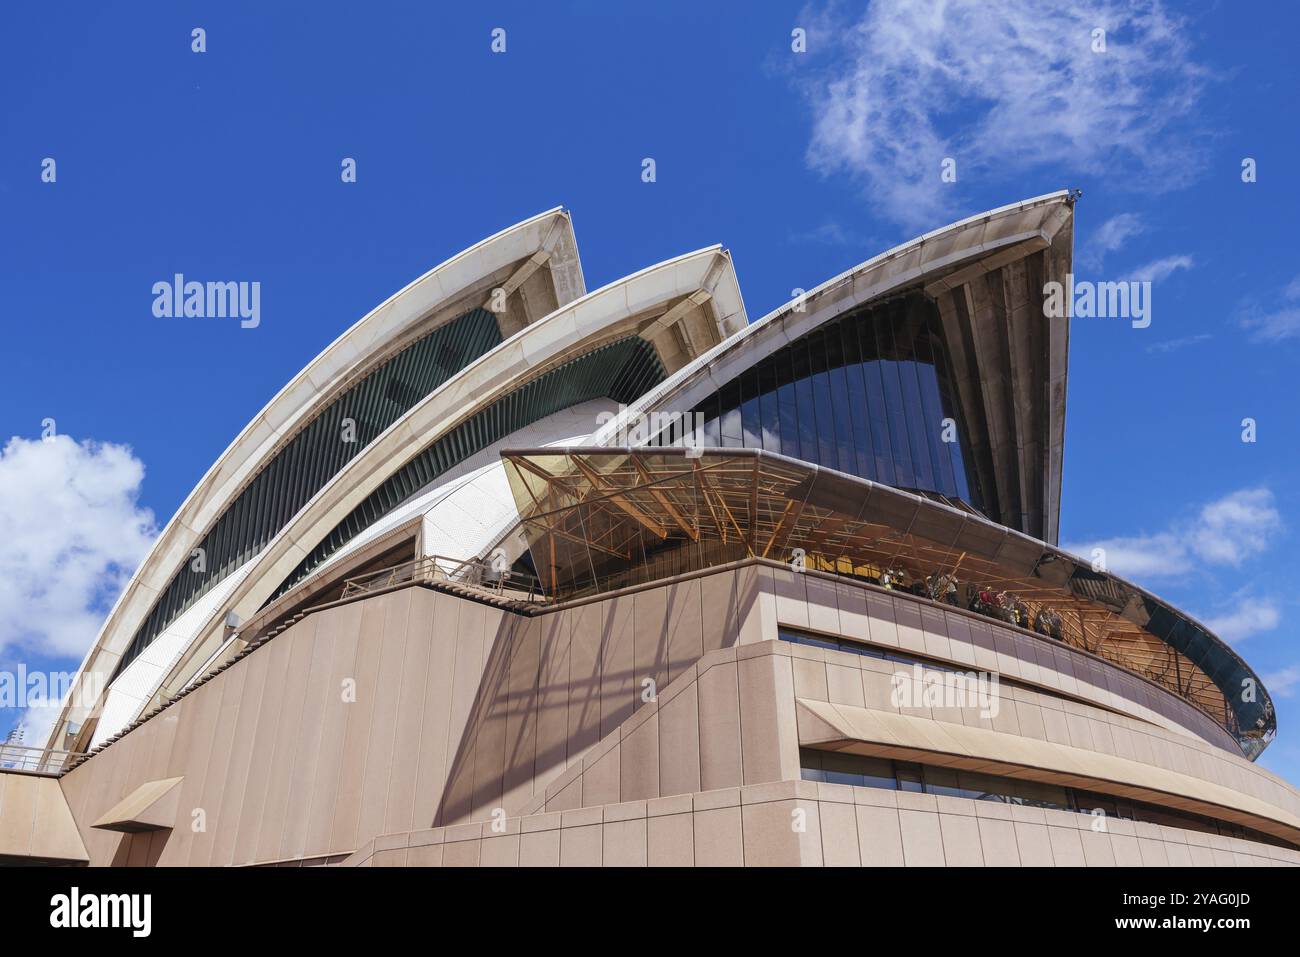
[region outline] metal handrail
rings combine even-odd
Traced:
[[[495,595],[531,602],[549,601],[535,576],[494,569],[488,562],[431,556],[346,580],[342,598],[413,581],[444,581]],[[1105,645],[1091,642],[1067,620],[1061,622],[1061,639],[1053,639],[1029,627],[981,612],[955,606],[961,611],[1031,635],[1041,640],[1052,641],[1095,656],[1149,681],[1189,704],[1214,724],[1245,744],[1230,710],[1221,715],[1211,711],[1182,689],[1174,678],[1166,672],[1139,666]],[[601,576],[581,587],[553,596],[558,602],[647,583],[664,577],[666,571],[633,566]],[[877,589],[882,587],[837,569],[818,568],[819,572]],[[1031,615],[1048,602],[1022,599]],[[690,562],[683,562],[677,573],[700,571]],[[734,560],[750,557],[742,548]]]
[[[894,589],[892,594],[904,594],[1031,635],[1040,640],[1056,643],[1090,654],[1152,683],[1190,705],[1213,724],[1233,737],[1245,750],[1251,744],[1242,733],[1230,708],[1221,713],[1209,709],[1183,689],[1170,671],[1144,667],[1120,654],[1106,644],[1092,641],[1068,619],[1062,618],[1060,640],[1033,630],[1029,623],[1042,606],[1051,606],[1051,602],[1034,599],[1021,599],[1030,612],[1029,622],[1023,625],[983,612],[941,602],[903,590]],[[580,587],[570,587],[555,594],[556,601],[567,601],[629,587],[634,587],[677,574],[687,574],[701,570],[699,561],[689,557],[676,563],[676,568],[628,566],[613,572],[586,579]],[[837,566],[819,567],[808,570],[853,582],[871,589],[891,591],[856,574],[843,571]],[[728,560],[739,561],[754,557],[743,544],[739,543],[731,549],[717,548],[711,565],[721,564]],[[787,564],[768,559],[775,564]]]
[[[1211,711],[1190,695],[1165,671],[1143,667],[1111,649],[1105,642],[1090,642],[1085,634],[1066,618],[1061,621],[1061,638],[1054,638],[1030,626],[1039,610],[1051,606],[1051,602],[1020,598],[1029,613],[1028,622],[1021,624],[981,610],[954,605],[904,590],[893,590],[895,594],[906,594],[941,606],[946,609],[957,609],[1007,628],[1028,634],[1038,639],[1056,643],[1090,654],[1153,683],[1191,706],[1217,726],[1245,745],[1231,709],[1221,714]],[[820,568],[816,570],[840,578],[847,578],[878,590],[892,590],[840,571]]]
[[[469,588],[496,597],[529,602],[545,601],[545,595],[536,577],[506,569],[475,559],[457,559],[444,556],[428,556],[345,580],[341,597],[346,598],[407,583],[430,582],[443,582]]]
[[[17,771],[37,774],[58,775],[73,761],[85,756],[82,752],[51,750],[12,743],[0,744],[0,771]]]

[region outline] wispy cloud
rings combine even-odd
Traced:
[[[1150,354],[1161,354],[1180,349],[1213,339],[1211,334],[1203,333],[1156,343],[1147,347],[1146,352]]]
[[[1262,676],[1263,683],[1273,697],[1289,698],[1294,696],[1295,692],[1300,685],[1300,666],[1289,666],[1278,671],[1269,673]]]
[[[827,174],[846,172],[862,179],[872,201],[891,219],[911,227],[932,226],[953,204],[952,184],[940,180],[941,163],[947,156],[957,160],[959,174],[995,167],[1008,174],[1050,164],[1063,172],[1113,175],[1149,190],[1177,188],[1194,176],[1204,161],[1198,138],[1188,130],[1208,72],[1194,62],[1181,20],[1166,13],[1160,0],[1037,0],[874,0],[864,14],[808,11],[811,71],[800,78],[814,116],[808,158],[811,167]],[[1106,29],[1106,52],[1094,52],[1094,29]]]
[[[799,232],[791,233],[790,240],[795,243],[813,245],[846,246],[864,246],[868,243],[866,237],[846,228],[837,222],[828,221],[816,227]]]
[[[1238,312],[1238,323],[1248,331],[1250,340],[1259,343],[1272,343],[1300,336],[1300,276],[1296,276],[1266,308],[1253,300],[1242,304]]]
[[[1191,567],[1186,547],[1179,536],[1167,533],[1131,537],[1117,537],[1064,544],[1062,549],[1089,561],[1099,560],[1106,569],[1121,575],[1138,580],[1185,574]]]
[[[65,435],[45,441],[13,437],[0,453],[0,650],[17,646],[36,653],[81,656],[91,645],[105,612],[132,573],[156,534],[153,513],[137,504],[144,467],[127,446],[74,441]]]
[[[1154,283],[1159,282],[1167,278],[1176,271],[1191,269],[1195,262],[1190,255],[1182,254],[1165,257],[1145,264],[1133,270],[1128,278],[1137,281],[1150,281]]]
[[[1199,565],[1236,567],[1267,548],[1281,527],[1281,518],[1276,508],[1272,492],[1264,487],[1240,490],[1202,506],[1191,520],[1175,523],[1169,528],[1152,534],[1104,539],[1066,544],[1064,549],[1092,561],[1095,549],[1102,549],[1105,566],[1112,572],[1139,580],[1177,577],[1188,573]]]
[[[1145,225],[1135,213],[1122,213],[1107,220],[1088,237],[1083,244],[1083,250],[1079,258],[1081,263],[1094,268],[1100,267],[1106,256],[1117,251],[1125,246],[1129,240],[1145,231]]]
[[[1205,625],[1219,637],[1231,643],[1239,642],[1256,634],[1274,629],[1280,623],[1281,613],[1276,604],[1270,600],[1257,598],[1252,596],[1239,596],[1237,607],[1227,613],[1211,617],[1205,620]]]

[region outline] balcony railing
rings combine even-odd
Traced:
[[[537,579],[533,576],[494,566],[490,563],[474,560],[455,559],[442,556],[430,556],[345,580],[342,598],[346,598],[409,583],[442,583],[465,588],[495,598],[527,602],[543,602],[545,597]]]
[[[0,771],[16,771],[39,774],[58,775],[73,761],[84,756],[81,752],[52,751],[37,747],[7,743],[0,746]]]
[[[546,596],[536,578],[508,571],[498,572],[486,563],[437,557],[427,558],[350,579],[345,583],[343,597],[417,581],[441,581],[497,597],[533,602],[567,601],[635,586],[751,558],[743,542],[725,544],[711,543],[664,552],[643,563],[619,567],[617,571],[589,578],[552,596]],[[1230,707],[1211,708],[1188,690],[1172,647],[1160,661],[1141,662],[1097,633],[1090,634],[1083,621],[1072,614],[1060,615],[1059,643],[1095,656],[1147,680],[1188,703],[1237,740],[1246,755],[1253,759],[1268,741],[1243,734]],[[942,603],[942,607],[995,622],[1004,627],[1020,630],[1046,642],[1054,640],[1029,626],[1041,608],[1052,603],[1032,598],[1020,598],[1026,613],[1024,622]],[[872,579],[863,577],[860,569],[843,570],[839,563],[808,554],[808,571],[851,580],[868,588],[881,588]]]

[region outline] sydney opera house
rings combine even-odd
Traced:
[[[1153,594],[1058,548],[1070,318],[1044,316],[1043,286],[1071,271],[1074,197],[1063,191],[991,211],[924,235],[869,260],[751,323],[728,252],[714,245],[587,291],[569,213],[555,208],[479,242],[418,278],[343,333],[276,395],[215,462],[163,531],[96,636],[48,743],[0,774],[0,857],[9,862],[109,865],[617,866],[632,865],[1264,865],[1300,863],[1300,792],[1253,762],[1276,734],[1272,701],[1254,672],[1222,639]]]

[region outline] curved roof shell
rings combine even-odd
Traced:
[[[115,603],[82,664],[69,697],[78,706],[65,705],[51,735],[51,746],[61,745],[65,728],[83,723],[89,710],[81,700],[90,674],[100,681],[117,673],[132,645],[152,620],[152,638],[163,631],[225,576],[212,580],[201,593],[192,593],[161,616],[156,613],[170,586],[195,558],[195,551],[236,502],[286,447],[356,381],[419,337],[448,324],[469,311],[494,306],[493,290],[506,291],[506,307],[494,313],[501,339],[586,292],[570,215],[558,206],[486,238],[436,266],[385,300],[341,334],[273,397],[221,454],[164,528]]]
[[[744,306],[728,253],[716,245],[651,266],[520,325],[516,332],[444,380],[328,475],[319,489],[256,552],[230,569],[214,601],[201,602],[184,622],[185,635],[174,632],[164,661],[155,656],[132,676],[131,712],[140,712],[163,680],[175,690],[229,638],[228,621],[244,622],[281,590],[290,587],[349,538],[419,490],[439,468],[503,436],[492,432],[594,397],[583,391],[588,385],[629,402],[668,371],[680,367],[745,324]],[[92,731],[96,742],[113,733],[119,716]],[[241,490],[231,490],[220,510],[228,509]],[[119,619],[112,634],[118,642],[127,623]],[[97,646],[102,661],[119,659],[103,647]],[[648,364],[658,371],[647,380]],[[141,576],[157,573],[142,566]],[[155,550],[145,564],[158,561]]]
[[[689,409],[775,353],[842,316],[904,295],[925,297],[940,318],[961,413],[970,433],[969,466],[988,495],[978,516],[858,477],[857,492],[929,540],[968,550],[1067,591],[1071,600],[1096,604],[1195,669],[1231,713],[1224,723],[1251,757],[1273,736],[1274,715],[1268,694],[1239,656],[1202,625],[1136,586],[1089,568],[1053,547],[1058,537],[1069,321],[1042,314],[1043,285],[1070,272],[1074,197],[1062,191],[990,211],[923,235],[856,266],[748,325],[730,256],[718,246],[677,257],[586,294],[569,216],[554,209],[476,244],[401,290],[342,335],[281,391],[227,449],[173,518],[115,606],[81,671],[114,672],[194,549],[279,455],[341,396],[430,334],[490,317],[497,339],[466,347],[465,361],[376,427],[355,454],[322,473],[320,482],[250,553],[238,552],[217,583],[161,617],[155,634],[168,639],[130,679],[130,699],[107,724],[125,723],[163,692],[177,692],[238,637],[225,623],[244,621],[308,582],[354,542],[360,546],[388,527],[390,516],[447,498],[435,479],[473,458],[561,409],[599,397],[572,387],[610,372],[599,363],[622,349],[651,357],[655,368],[623,391],[603,387],[600,398],[640,396],[578,445],[610,447],[653,412]],[[484,554],[516,526],[513,520],[452,537],[466,550]],[[803,498],[851,477],[800,461],[812,474]],[[50,741],[58,742],[67,721],[83,721],[89,709],[66,707]],[[1232,691],[1242,679],[1256,683],[1257,700],[1238,706]],[[662,532],[681,522],[669,508],[656,524]]]
[[[853,267],[766,315],[681,370],[592,437],[592,444],[611,444],[630,430],[630,424],[656,411],[688,411],[776,352],[849,312],[912,291],[933,301],[941,317],[945,343],[953,361],[957,399],[970,436],[970,467],[985,493],[984,511],[996,521],[1052,543],[1058,538],[1064,434],[1069,319],[1043,316],[1043,285],[1050,280],[1063,280],[1069,270],[1073,237],[1073,197],[1063,190],[993,210],[925,234]]]

